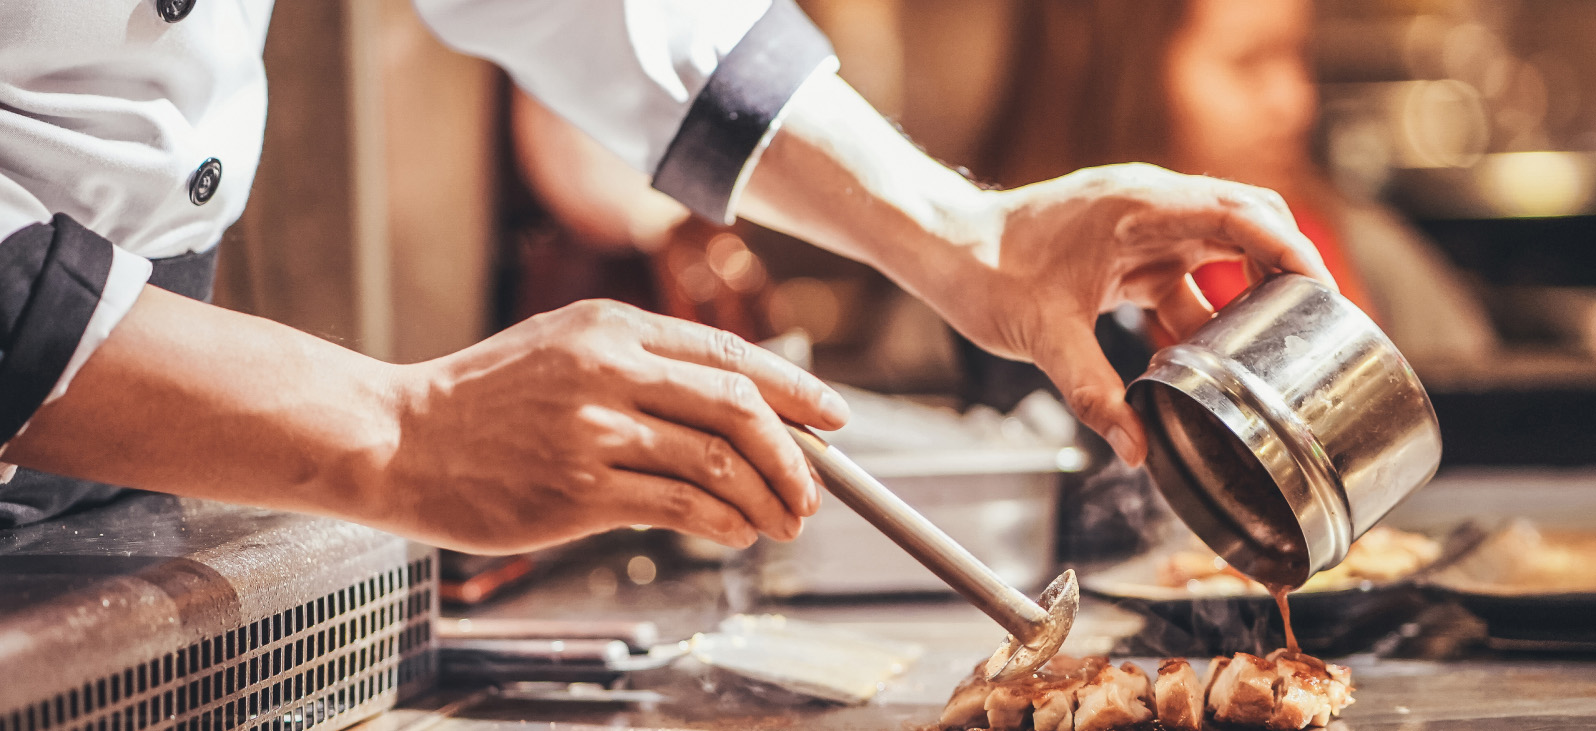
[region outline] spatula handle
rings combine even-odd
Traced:
[[[1010,586],[988,567],[836,448],[806,428],[789,424],[790,432],[831,493],[902,548],[939,578],[1023,642],[1028,642],[1039,634],[1049,614],[1024,594]]]

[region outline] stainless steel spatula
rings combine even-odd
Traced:
[[[986,666],[988,680],[1002,681],[1030,674],[1054,656],[1070,631],[1079,605],[1079,589],[1072,569],[1054,579],[1036,602],[1004,582],[998,575],[833,446],[805,427],[788,425],[791,433],[829,491],[1010,633]]]

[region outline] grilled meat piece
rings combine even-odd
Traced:
[[[1155,719],[1167,731],[1201,731],[1207,713],[1228,728],[1255,728],[1282,731],[1325,726],[1353,701],[1349,670],[1300,653],[1278,650],[1263,658],[1244,653],[1212,659],[1204,682],[1185,659],[1164,660],[1154,682],[1137,666],[1128,662],[1114,668],[1104,657],[1056,657],[1030,677],[997,685],[984,680],[984,662],[957,686],[942,714],[939,725],[947,729],[987,728],[996,731],[1119,731],[1141,727]]]
[[[1275,701],[1274,710],[1266,724],[1271,731],[1294,731],[1305,728],[1317,718],[1322,716],[1328,719],[1330,709],[1327,693],[1328,676],[1298,661],[1288,659],[1276,660]]]
[[[984,670],[985,660],[977,663],[972,673],[958,684],[941,714],[939,725],[944,728],[955,729],[967,729],[982,724],[986,719],[985,703],[994,685],[986,680]]]
[[[1054,656],[1037,675],[1041,683],[1033,700],[1033,731],[1072,731],[1075,727],[1075,709],[1078,703],[1079,688],[1098,674],[1108,664],[1106,658],[1100,657],[1074,658],[1066,656]]]
[[[1311,656],[1282,649],[1271,653],[1266,659],[1275,663],[1277,676],[1276,695],[1276,709],[1268,724],[1269,728],[1281,731],[1326,725],[1352,702],[1349,670],[1342,666],[1329,664]]]
[[[1151,686],[1146,674],[1133,664],[1127,662],[1120,667],[1105,667],[1090,681],[1080,688],[1077,694],[1078,701],[1075,713],[1075,731],[1110,731],[1149,721],[1154,717],[1150,704]]]
[[[1273,714],[1275,703],[1274,685],[1276,677],[1273,663],[1248,653],[1238,653],[1211,680],[1207,702],[1207,707],[1218,721],[1256,726],[1264,726]]]
[[[994,731],[1018,731],[1030,714],[1035,693],[1034,688],[1018,684],[1000,684],[994,686],[986,699],[985,706],[988,728]]]
[[[1316,725],[1327,725],[1330,718],[1338,717],[1345,708],[1356,701],[1351,694],[1354,689],[1351,679],[1350,669],[1344,666],[1326,663],[1325,666],[1331,680],[1328,686],[1328,691],[1330,710],[1329,716],[1320,721],[1316,719]]]
[[[1035,731],[1071,731],[1074,727],[1074,709],[1077,702],[1077,687],[1072,687],[1065,689],[1046,690],[1034,700],[1033,725]]]
[[[1166,659],[1160,666],[1154,685],[1156,715],[1162,726],[1170,731],[1198,731],[1201,727],[1204,714],[1204,688],[1190,664],[1184,659]]]

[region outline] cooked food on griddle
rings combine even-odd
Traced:
[[[1185,659],[1166,659],[1161,663],[1154,685],[1155,711],[1161,725],[1171,731],[1196,731],[1201,728],[1204,712],[1205,687],[1201,684],[1195,671]]]
[[[1303,654],[1278,650],[1263,658],[1244,653],[1212,659],[1204,682],[1187,661],[1180,659],[1164,660],[1152,682],[1139,666],[1128,662],[1115,667],[1104,657],[1056,657],[1031,677],[1004,683],[990,683],[983,678],[984,662],[957,686],[939,721],[943,729],[990,729],[994,731],[1112,731],[1137,728],[1159,728],[1171,731],[1197,731],[1208,718],[1232,728],[1255,728],[1279,731],[1325,726],[1353,701],[1349,670]]]
[[[1085,683],[1077,693],[1077,702],[1074,714],[1074,731],[1108,731],[1130,727],[1153,719],[1151,682],[1138,666],[1128,662],[1117,667],[1106,666],[1093,678]],[[1037,731],[1048,731],[1038,727]]]
[[[1454,588],[1490,594],[1519,595],[1596,592],[1596,534],[1547,530],[1526,519],[1515,519],[1489,536],[1461,562],[1443,572],[1444,583]]]
[[[1366,581],[1385,583],[1408,576],[1434,561],[1441,554],[1441,544],[1423,535],[1376,525],[1352,544],[1343,562],[1312,577],[1299,591],[1321,591],[1348,588]],[[1192,546],[1172,554],[1158,572],[1158,582],[1165,587],[1186,589],[1194,594],[1215,595],[1261,594],[1268,592],[1264,586],[1233,569],[1222,559],[1194,539]]]

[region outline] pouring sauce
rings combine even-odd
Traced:
[[[1280,584],[1264,583],[1265,588],[1275,601],[1281,613],[1287,644],[1287,649],[1292,653],[1300,653],[1300,648],[1293,630],[1287,594],[1299,587]],[[1222,573],[1250,582],[1255,580],[1226,563],[1221,570]]]
[[[1287,645],[1287,650],[1294,654],[1300,653],[1300,648],[1293,630],[1287,594],[1296,587],[1274,584],[1267,584],[1266,588],[1274,599],[1281,612]]]

